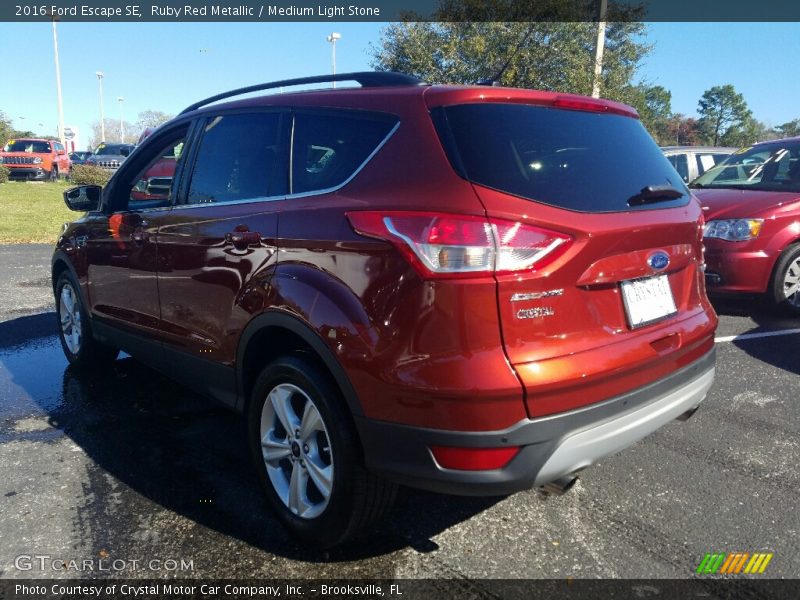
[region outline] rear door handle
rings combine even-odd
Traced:
[[[226,243],[233,246],[238,249],[246,249],[247,247],[257,245],[261,243],[262,236],[259,232],[243,231],[228,232],[225,236]]]

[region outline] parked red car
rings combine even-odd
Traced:
[[[776,307],[785,312],[800,315],[800,137],[761,143],[741,149],[695,181],[691,186],[702,204],[706,220],[704,239],[706,248],[706,281],[710,291],[726,293],[753,293],[766,294]]]
[[[488,87],[430,86],[398,73],[357,73],[275,82],[226,93],[195,104],[144,140],[103,188],[84,185],[64,193],[71,209],[89,212],[64,229],[54,254],[52,274],[64,353],[75,367],[103,367],[120,349],[245,414],[258,478],[281,520],[301,539],[327,547],[350,537],[389,507],[398,483],[442,492],[497,496],[540,485],[557,492],[568,489],[578,471],[672,421],[692,414],[713,384],[715,318],[702,282],[702,210],[628,105],[558,93]],[[153,166],[177,155],[168,195],[139,198],[137,186]],[[352,79],[363,86],[271,95],[223,103],[213,103],[245,92]]]

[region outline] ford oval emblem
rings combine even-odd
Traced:
[[[647,262],[652,269],[656,271],[661,271],[667,268],[670,263],[670,259],[668,254],[662,251],[654,253],[648,257]]]

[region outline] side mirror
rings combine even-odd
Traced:
[[[85,185],[74,187],[67,190],[63,193],[65,203],[71,211],[86,212],[98,210],[100,206],[102,187],[97,185]]]

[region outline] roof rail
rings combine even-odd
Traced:
[[[219,100],[252,92],[276,88],[318,83],[349,81],[354,81],[365,87],[412,86],[423,85],[424,82],[412,76],[395,72],[369,71],[316,76],[284,80],[254,85],[236,89],[216,95],[195,103],[183,110],[180,114],[184,114]]]

